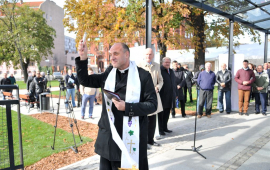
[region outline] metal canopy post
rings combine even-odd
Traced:
[[[265,38],[264,51],[264,63],[268,62],[267,61],[268,53],[268,33],[265,33]]]
[[[228,70],[229,68],[232,69],[232,60],[231,62],[233,55],[233,31],[234,21],[230,19],[229,32],[229,45],[228,60]]]
[[[151,48],[151,38],[152,22],[152,0],[146,0],[146,48]]]

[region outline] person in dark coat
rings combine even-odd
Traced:
[[[219,112],[222,113],[223,113],[224,109],[223,102],[223,97],[225,93],[226,105],[226,113],[229,114],[230,114],[231,110],[231,80],[232,78],[231,71],[226,69],[226,65],[227,64],[223,63],[221,65],[221,70],[216,73],[216,81],[218,84],[218,94]]]
[[[7,73],[4,73],[4,78],[0,81],[0,85],[11,85],[11,81],[8,77],[7,79]],[[3,92],[11,92],[11,90],[3,90]],[[3,94],[3,100],[5,100],[5,96]]]
[[[68,73],[65,78],[66,88],[67,88],[66,93],[66,101],[68,101],[71,95],[72,101],[73,108],[74,107],[76,107],[75,100],[75,86],[76,84],[78,88],[78,85],[77,78],[74,78],[76,77],[72,74],[72,70],[70,69],[69,68]],[[66,104],[66,109],[68,106],[68,104]]]
[[[48,89],[47,88],[48,79],[46,78],[45,73],[46,72],[42,72],[40,73],[42,78],[43,78],[44,84],[44,90]]]
[[[43,94],[44,88],[44,82],[45,84],[44,80],[39,71],[37,71],[36,76],[31,83],[30,88],[31,93],[33,93],[36,99],[37,103],[37,108],[39,108],[40,107],[39,102],[39,96],[42,92]],[[34,107],[34,106],[31,102],[30,108]]]
[[[36,76],[36,71],[34,70],[33,69],[31,77],[29,74],[26,84],[27,84],[27,90],[29,93],[30,87],[30,85],[33,80]]]
[[[184,98],[183,87],[185,87],[186,83],[184,73],[185,75],[184,70],[184,68],[182,67],[178,68],[177,65],[178,65],[177,61],[173,61],[172,63],[173,67],[173,71],[175,75],[175,85],[177,88],[177,98],[180,103],[181,107],[181,109],[182,117],[184,118],[186,117],[185,108],[185,102]],[[173,107],[172,110],[172,117],[175,118],[175,107]],[[177,105],[176,107],[178,107]]]
[[[193,85],[192,80],[193,76],[192,72],[189,71],[188,65],[184,65],[183,67],[185,71],[184,74],[185,72],[185,79],[186,83],[184,87],[185,102],[187,102],[187,90],[188,92],[190,97],[190,101],[191,103],[193,102],[192,95],[192,87]]]
[[[111,61],[113,66],[108,67],[105,72],[98,74],[88,75],[87,68],[88,61],[87,58],[87,44],[80,41],[78,50],[81,57],[76,58],[75,60],[78,78],[79,83],[85,87],[100,88],[102,89],[102,113],[98,124],[99,128],[98,135],[95,145],[95,152],[100,155],[100,170],[109,170],[111,169],[116,170],[120,167],[121,161],[121,151],[118,146],[112,138],[112,136],[106,105],[104,98],[104,89],[105,83],[109,74],[113,68],[117,68],[116,75],[115,93],[119,95],[121,100],[117,101],[112,98],[112,111],[115,118],[114,125],[120,137],[122,138],[123,122],[124,116],[139,116],[140,133],[139,156],[139,170],[148,170],[147,149],[147,134],[148,120],[147,115],[157,111],[157,97],[150,73],[141,68],[137,67],[141,86],[140,101],[139,103],[125,103],[128,74],[129,70],[128,69],[130,61],[130,52],[128,46],[122,43],[115,43],[110,49]]]
[[[160,135],[165,135],[165,133],[163,132],[171,133],[172,131],[168,129],[167,124],[169,119],[170,111],[171,109],[175,107],[175,103],[176,95],[177,91],[175,83],[175,76],[173,70],[171,69],[170,68],[171,59],[167,57],[164,57],[162,61],[161,72],[163,79],[164,84],[163,85],[162,89],[160,91],[160,95],[162,103],[163,109],[163,111],[158,114],[159,128]]]

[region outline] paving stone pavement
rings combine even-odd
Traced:
[[[148,151],[148,160],[155,159],[161,155],[176,149],[176,148],[187,149],[191,148],[186,148],[185,144],[193,145],[194,133],[194,116],[187,118],[183,118],[179,115],[174,119],[170,118],[169,123],[169,129],[173,130],[173,133],[167,134],[163,139],[155,140],[163,146],[159,147],[152,147],[152,149]],[[197,140],[203,141],[205,136],[213,132],[222,130],[229,134],[237,130],[232,126],[240,123],[247,122],[252,126],[252,121],[259,119],[264,119],[269,120],[269,118],[262,115],[255,115],[253,111],[255,106],[252,103],[249,109],[250,116],[241,116],[236,112],[229,115],[222,113],[223,114],[217,113],[212,115],[210,119],[205,117],[198,119],[197,128]],[[219,167],[215,167],[214,169],[236,169],[241,166],[244,162],[254,155],[259,149],[269,141],[266,134],[264,139],[259,139],[254,143],[241,152],[236,154],[234,158],[225,162]],[[59,170],[94,170],[98,169],[99,165],[99,155],[94,156],[86,159],[68,166],[62,168]],[[227,134],[222,133],[214,136],[221,139]],[[248,126],[244,126],[237,129],[243,129]],[[197,142],[196,146],[200,146],[200,142]],[[158,169],[170,169],[168,168],[155,168]],[[148,164],[151,170],[151,163]],[[191,168],[182,168],[185,169],[193,169]]]

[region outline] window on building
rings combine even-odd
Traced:
[[[46,15],[46,20],[48,17],[46,13]]]
[[[50,21],[52,21],[52,16],[50,16]]]
[[[74,60],[74,57],[71,57],[71,60]]]
[[[104,46],[103,43],[104,42],[100,42],[98,46],[99,51],[103,51]]]

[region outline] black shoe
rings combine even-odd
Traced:
[[[31,103],[30,108],[34,108],[34,105],[32,104]]]
[[[265,116],[267,116],[267,114],[265,113],[261,113]]]
[[[156,146],[162,146],[158,143],[154,142],[153,144],[149,144],[147,145]]]
[[[247,116],[249,116],[249,114],[247,113],[244,114]]]
[[[175,115],[172,115],[172,118],[175,118]]]
[[[255,112],[255,114],[260,114],[260,112]],[[262,114],[263,114],[263,113],[262,112]]]
[[[171,133],[173,131],[171,130],[164,130],[164,132]]]
[[[230,112],[225,112],[228,114],[230,114]]]
[[[223,113],[223,111],[219,111],[219,113]]]
[[[190,118],[186,115],[183,115],[182,118]]]
[[[242,116],[243,114],[243,112],[241,112],[238,114]]]
[[[167,135],[163,132],[160,132],[160,135]]]

